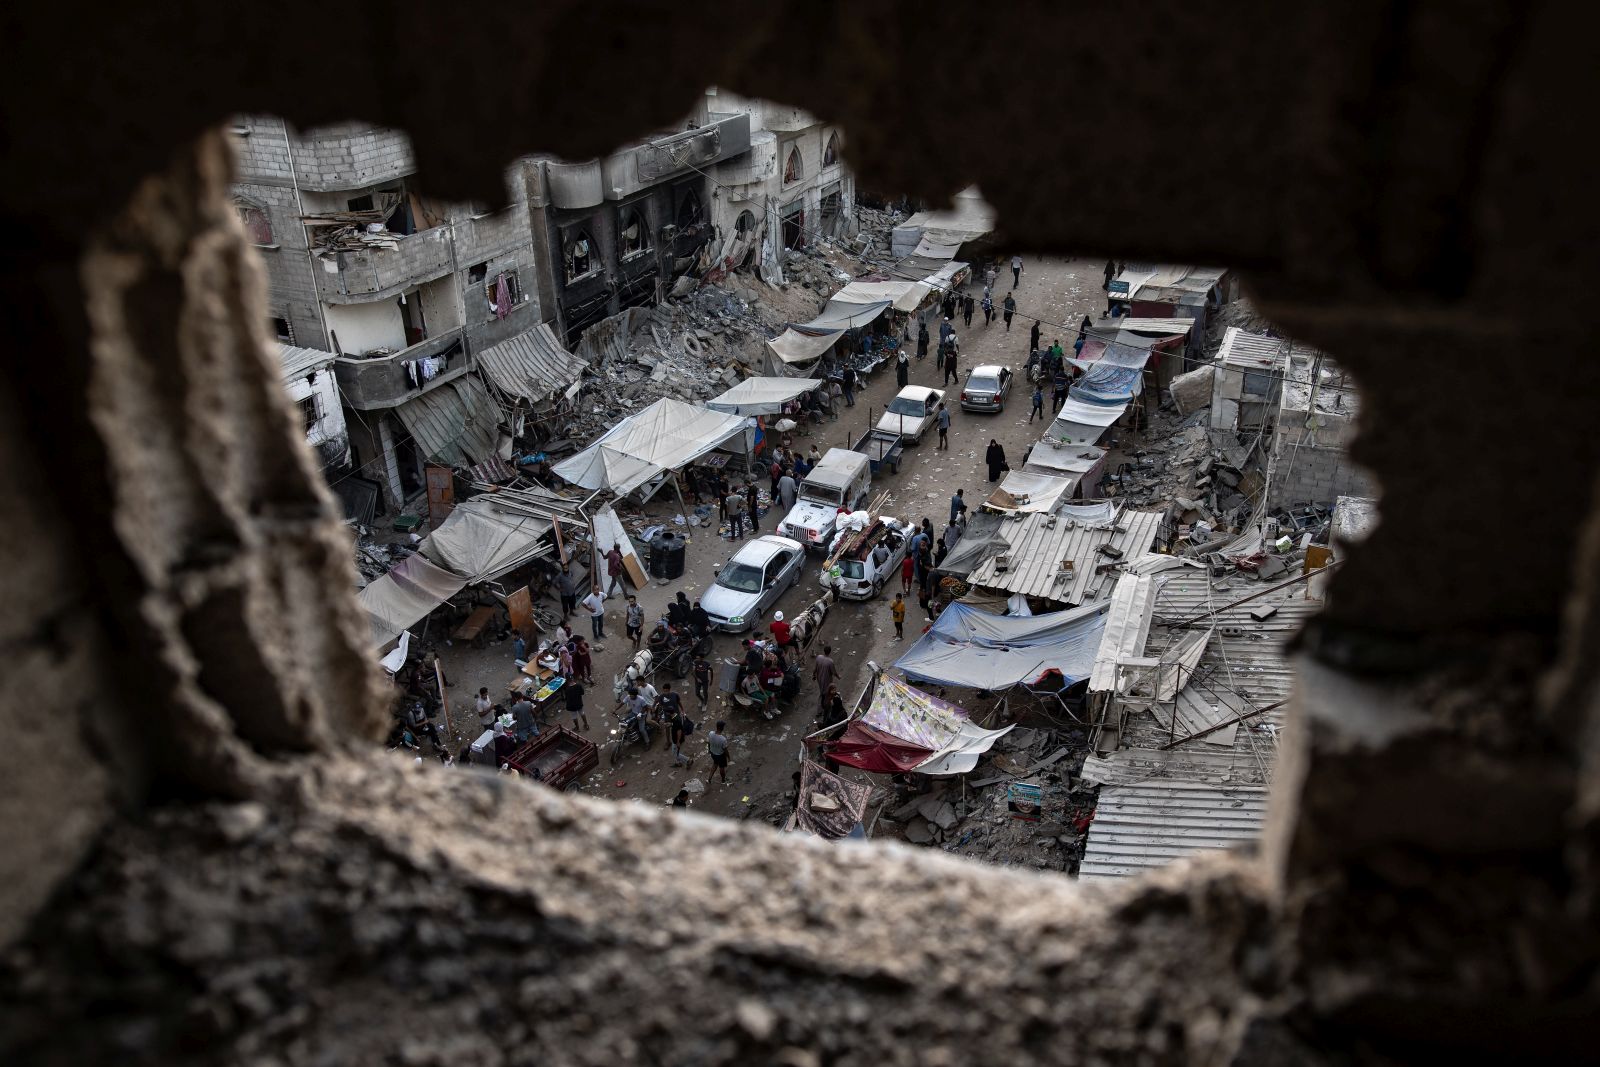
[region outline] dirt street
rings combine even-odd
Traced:
[[[869,660],[888,667],[927,624],[914,598],[908,598],[907,638],[896,642],[888,607],[896,582],[876,601],[836,603],[804,660],[807,682],[792,708],[770,722],[737,707],[713,689],[711,708],[695,708],[690,679],[678,684],[698,725],[689,748],[698,754],[690,768],[676,768],[659,731],[649,752],[634,748],[615,769],[604,759],[582,787],[588,794],[665,805],[691,779],[708,785],[693,801],[696,808],[735,817],[776,818],[798,766],[801,738],[812,730],[818,695],[809,679],[810,654],[831,643],[846,703],[859,694],[869,675]],[[937,450],[935,432],[906,451],[899,472],[874,480],[873,495],[890,489],[889,513],[918,521],[926,515],[941,532],[949,517],[949,498],[962,487],[973,510],[990,492],[983,456],[991,438],[998,439],[1016,470],[1045,425],[1028,423],[1030,390],[1023,375],[1032,315],[1045,319],[1040,343],[1047,348],[1057,337],[1069,350],[1076,328],[1053,327],[1103,312],[1102,263],[1084,259],[1027,259],[1016,295],[1018,310],[1009,333],[999,315],[985,328],[980,307],[970,328],[955,322],[962,349],[961,381],[975,365],[1007,364],[1019,375],[1002,414],[963,414],[956,403],[959,383],[948,386],[953,417],[948,451]],[[498,701],[514,673],[509,641],[476,650],[461,645],[441,650],[452,685],[449,691],[453,749],[478,733],[470,698],[484,685]],[[713,568],[727,559],[735,545],[702,528],[690,532],[684,579],[670,583],[655,581],[638,593],[649,627],[680,588],[693,599],[713,580]],[[615,724],[610,682],[633,653],[625,638],[620,598],[614,598],[606,620],[607,639],[594,647],[595,686],[588,694],[590,737],[601,742]],[[892,364],[880,367],[837,422],[795,439],[801,447],[844,447],[878,417],[897,390]],[[730,743],[729,785],[710,785],[704,739],[718,718],[727,720]],[[799,587],[785,594],[778,607],[792,616],[817,597],[820,559],[811,556]],[[932,353],[922,362],[912,359],[911,384],[939,387]],[[740,636],[717,635],[714,657],[737,656]],[[667,522],[676,508],[664,492],[646,510]],[[1011,289],[1011,270],[1002,266],[994,288],[996,307]],[[575,632],[588,634],[589,622],[581,610],[571,618]],[[762,531],[770,534],[781,517],[775,510],[762,517]],[[981,300],[982,274],[968,288]]]

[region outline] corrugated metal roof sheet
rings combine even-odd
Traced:
[[[495,453],[501,414],[482,381],[471,373],[438,386],[394,409],[426,458],[454,466],[486,462]]]
[[[547,323],[539,324],[477,354],[477,364],[493,384],[506,394],[537,402],[564,390],[580,377],[584,368],[584,361],[563,347]]]
[[[1223,365],[1236,367],[1247,370],[1273,370],[1282,372],[1286,370],[1288,345],[1286,340],[1248,333],[1237,327],[1228,327],[1218,351],[1217,362]]]
[[[332,363],[337,358],[336,354],[322,350],[279,344],[283,378],[287,382],[314,372]]]
[[[1106,321],[1116,325],[1122,331],[1158,338],[1162,336],[1182,335],[1189,334],[1196,320],[1188,318],[1123,317]]]
[[[1078,877],[1085,880],[1134,876],[1196,853],[1231,848],[1252,843],[1259,838],[1266,814],[1268,794],[1261,786],[1224,789],[1203,783],[1164,779],[1156,779],[1136,784],[1103,788],[1089,833]]]
[[[1106,625],[1090,677],[1089,692],[1105,692],[1114,688],[1117,662],[1121,657],[1142,655],[1147,639],[1154,601],[1155,585],[1152,577],[1123,572],[1113,589]]]
[[[1115,561],[1097,550],[1104,544],[1120,551],[1119,559],[1133,559],[1150,551],[1159,529],[1163,513],[1123,510],[1111,525],[1078,523],[1066,517],[1034,514],[1001,525],[999,532],[1009,546],[1004,551],[1010,562],[1004,571],[997,567],[997,556],[991,556],[973,569],[968,581],[974,585],[1044,598],[1072,605],[1086,604],[1109,597],[1118,577],[1116,571],[1098,572],[1100,565]],[[1071,560],[1074,566],[1071,579],[1061,579],[1060,560]]]

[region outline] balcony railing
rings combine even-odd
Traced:
[[[319,294],[329,303],[359,303],[394,295],[406,288],[450,273],[453,268],[450,227],[440,226],[398,239],[398,248],[377,248],[336,253],[318,260],[318,268],[315,272]]]
[[[335,361],[336,379],[347,404],[358,410],[392,408],[444,382],[457,377],[470,368],[470,353],[463,328],[458,328],[421,341],[391,355],[365,358],[342,356]],[[429,381],[414,384],[405,364],[429,358],[449,355],[445,369]]]

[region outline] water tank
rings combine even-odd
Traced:
[[[685,571],[686,559],[686,542],[669,529],[659,534],[650,544],[650,572],[653,577],[670,580],[682,577]]]

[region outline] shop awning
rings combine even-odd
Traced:
[[[456,505],[444,522],[422,542],[421,551],[432,561],[475,584],[494,579],[554,549],[542,540],[552,527],[548,520],[531,515],[502,512],[493,507],[492,498],[479,496]]]
[[[752,377],[741,382],[705,404],[710,410],[741,416],[772,415],[780,413],[783,405],[819,387],[820,383],[813,380],[770,377]]]
[[[1063,497],[1069,495],[1077,485],[1077,477],[1061,477],[1023,471],[1014,471],[1006,474],[1000,485],[984,502],[984,506],[993,510],[1011,512],[1052,512]]]
[[[465,579],[435,565],[421,555],[413,555],[397,564],[386,574],[359,591],[358,600],[368,614],[375,646],[382,646],[465,587]]]
[[[537,403],[563,391],[582,376],[584,361],[563,347],[548,324],[541,323],[518,335],[478,352],[476,358],[479,367],[493,385],[508,395]]]
[[[485,462],[496,454],[501,413],[481,380],[470,374],[438,386],[394,409],[424,457],[455,467]]]
[[[786,365],[803,366],[814,362],[834,346],[843,331],[833,330],[816,333],[805,332],[791,327],[776,337],[766,341],[767,348]]]
[[[908,679],[935,684],[1002,691],[1022,682],[1035,683],[1052,671],[1059,672],[1067,685],[1089,676],[1105,625],[1106,602],[1032,617],[996,616],[958,602],[948,605],[929,630],[894,664]]]

